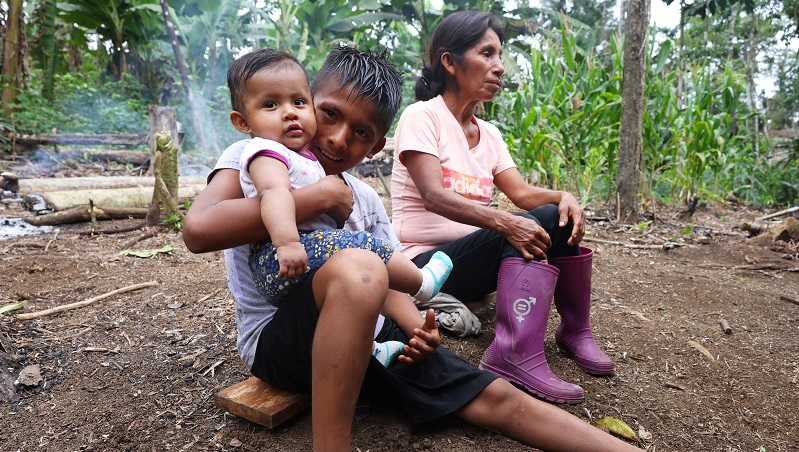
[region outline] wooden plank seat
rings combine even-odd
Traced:
[[[273,387],[256,377],[251,378],[222,390],[214,395],[214,401],[216,406],[230,413],[266,427],[273,429],[311,407],[311,399],[309,395],[282,390]]]

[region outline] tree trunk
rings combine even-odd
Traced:
[[[683,106],[683,85],[684,61],[685,57],[684,52],[685,12],[686,4],[681,0],[680,5],[679,39],[679,50],[677,66],[677,82],[676,95],[678,108]]]
[[[738,13],[738,4],[733,2],[732,6],[732,10],[730,16],[730,23],[728,39],[728,50],[727,61],[732,62],[734,55],[734,40],[735,26]]]
[[[23,19],[23,0],[9,0],[7,4],[8,6],[8,20],[6,26],[6,32],[3,41],[2,78],[9,81],[8,85],[3,87],[2,94],[0,98],[4,115],[8,117],[12,114],[12,108],[19,90],[22,84],[21,70],[23,65],[22,58],[22,33],[24,32]]]
[[[155,105],[149,105],[149,112],[150,129],[148,137],[148,143],[150,147],[150,162],[153,163],[156,151],[155,134],[162,132],[167,132],[172,139],[173,143],[177,143],[178,154],[180,150],[180,145],[177,127],[177,116],[174,108]],[[151,164],[147,172],[147,176],[153,176],[153,165]]]
[[[638,208],[641,183],[642,131],[644,101],[645,65],[646,60],[645,50],[650,4],[650,0],[628,0],[625,27],[622,92],[622,114],[620,132],[618,199],[619,221],[625,223],[636,223],[639,218]]]
[[[192,91],[185,62],[182,55],[170,14],[167,0],[160,0],[160,2],[163,12],[170,41],[172,45],[176,61],[189,108],[190,109],[195,130],[198,146],[203,153],[207,150],[202,123]]]
[[[625,18],[627,4],[627,0],[619,0],[619,15],[618,34],[620,38],[624,36]]]
[[[756,28],[756,18],[754,14],[750,14],[751,21],[748,40],[748,45],[746,61],[746,85],[749,107],[751,112],[756,114],[753,115],[754,121],[754,143],[753,143],[755,155],[759,155],[759,114],[755,100],[755,94],[754,73],[756,69],[756,62],[755,58],[756,52],[755,46]]]
[[[171,138],[166,132],[160,132],[155,135],[156,147],[155,157],[153,162],[154,188],[150,209],[145,222],[149,226],[154,226],[171,214],[178,215],[182,220],[183,216],[177,205],[178,200],[179,178],[177,157],[178,151]]]

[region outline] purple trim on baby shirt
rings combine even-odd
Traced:
[[[312,161],[318,161],[318,160],[314,154],[309,150],[308,149],[304,149],[304,151],[308,153],[307,155],[303,153],[299,152],[297,154],[308,159]]]
[[[250,162],[257,157],[262,156],[273,158],[278,160],[284,164],[288,169],[289,163],[285,156],[284,156],[279,153],[268,149],[264,149],[266,150],[261,150],[257,152],[251,157]]]

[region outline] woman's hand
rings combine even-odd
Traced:
[[[570,218],[573,223],[572,233],[567,242],[569,246],[579,245],[585,233],[585,213],[574,196],[566,192],[562,192],[561,199],[558,205],[558,211],[560,216],[559,223],[559,227],[565,227]]]
[[[533,220],[524,217],[507,214],[509,218],[504,230],[503,234],[511,245],[521,252],[524,259],[529,260],[536,258],[543,260],[547,259],[546,253],[551,246],[551,240],[547,232]]]
[[[436,353],[436,349],[440,344],[440,336],[433,309],[428,309],[426,313],[424,325],[420,328],[416,328],[412,331],[414,335],[403,348],[403,354],[396,358],[403,363],[410,364],[421,361],[431,356]]]

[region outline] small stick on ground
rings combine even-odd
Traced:
[[[122,247],[122,251],[127,250],[137,243],[141,241],[155,236],[155,231],[151,229],[147,232],[135,238]],[[141,226],[143,227],[146,223],[142,223]]]
[[[783,295],[781,295],[780,298],[780,300],[789,302],[790,303],[797,305],[799,305],[799,301],[793,299]]]
[[[142,228],[146,226],[146,223],[142,222],[131,226],[119,228],[91,231],[85,231],[77,232],[78,235],[107,235],[134,231]]]
[[[49,240],[44,250],[45,254],[48,251],[49,247],[53,242],[53,241],[57,240],[58,234],[60,233],[60,229],[58,230],[57,230],[53,238],[54,239]]]
[[[687,343],[698,351],[703,355],[709,359],[714,363],[716,363],[716,360],[710,352],[704,347],[700,344],[692,340],[688,340]]]
[[[202,373],[202,377],[203,376],[207,375],[210,371],[212,379],[214,377],[215,369],[218,366],[225,362],[225,360],[223,359],[218,361],[213,364],[206,370]]]
[[[769,219],[788,214],[794,212],[799,211],[799,206],[795,206],[787,209],[770,214],[756,218],[756,221],[761,221]]]
[[[719,321],[721,327],[725,334],[732,334],[732,329],[729,323],[726,319],[721,318]]]
[[[738,265],[709,264],[701,264],[697,267],[704,268],[717,268],[733,270],[751,270],[755,271],[764,270],[769,270],[793,272],[799,272],[799,267],[785,266],[765,263],[767,264]]]
[[[149,287],[157,286],[159,282],[153,281],[127,286],[90,299],[53,308],[35,312],[17,315],[16,318],[20,320],[29,320],[65,311],[83,307],[115,295],[133,291]]]
[[[664,386],[668,388],[684,391],[685,389],[685,388],[679,385],[673,383],[667,382],[663,384],[665,385]]]
[[[674,247],[688,246],[684,244],[676,242],[671,242],[665,243],[661,245],[653,245],[631,244],[622,242],[606,240],[594,238],[587,237],[583,237],[583,241],[602,244],[620,246],[633,249],[658,249],[665,250]]]
[[[90,222],[91,226],[91,232],[94,233],[99,230],[99,224],[96,216],[94,203],[93,199],[89,199]]]

